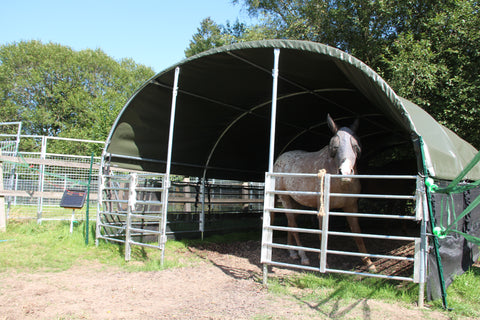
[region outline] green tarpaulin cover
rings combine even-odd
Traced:
[[[210,50],[185,60],[157,74],[134,93],[120,113],[107,140],[106,154],[112,165],[132,169],[165,172],[173,81],[176,66],[180,68],[179,89],[176,106],[171,173],[210,178],[221,178],[248,181],[264,181],[264,172],[268,170],[268,159],[272,89],[272,72],[275,48],[280,49],[275,152],[276,156],[290,149],[317,150],[329,143],[330,135],[326,121],[328,112],[339,124],[350,125],[356,118],[360,119],[359,135],[363,148],[361,161],[367,166],[387,153],[393,158],[409,153],[416,168],[418,155],[412,143],[421,135],[425,144],[426,165],[430,175],[440,179],[452,180],[464,168],[477,152],[471,145],[440,124],[415,104],[398,96],[380,76],[360,60],[340,50],[318,43],[287,40],[270,40],[240,43]],[[466,178],[474,180],[480,179],[480,167],[476,166]]]

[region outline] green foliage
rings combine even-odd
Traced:
[[[208,50],[214,48],[239,42],[258,40],[273,38],[272,31],[271,29],[264,26],[254,26],[248,27],[244,24],[237,21],[237,22],[231,26],[229,22],[225,25],[219,25],[209,18],[207,18],[202,21],[200,26],[197,30],[197,33],[193,35],[188,48],[185,51],[186,58]]]
[[[332,1],[314,0],[234,0],[233,3],[241,3],[250,15],[261,18],[261,22],[257,31],[265,34],[257,39],[278,38],[308,40],[324,43],[341,49],[357,57],[379,73],[400,95],[418,104],[437,120],[480,149],[480,137],[473,128],[477,128],[480,117],[480,109],[478,105],[480,98],[480,27],[479,2],[470,0],[444,1],[410,1],[388,0],[379,1],[359,0],[336,0]],[[224,30],[222,37],[227,37],[228,30]],[[229,38],[229,42],[241,40],[241,36],[236,40]],[[218,45],[211,42],[211,47]],[[193,41],[190,46],[196,46]]]
[[[21,42],[0,46],[0,104],[5,111],[0,116],[0,122],[15,121],[23,121],[24,133],[31,134],[98,140],[105,140],[116,116],[127,100],[138,86],[154,74],[151,69],[135,63],[130,59],[125,59],[118,62],[112,59],[99,49],[91,50],[75,51],[68,47],[52,43],[44,44],[38,41]],[[66,145],[61,148],[70,147]]]
[[[185,55],[189,57],[212,48],[221,46],[233,43],[235,37],[228,32],[225,28],[217,24],[209,18],[202,20],[201,25],[197,30],[198,32],[194,34],[191,42],[188,49],[185,50]]]
[[[407,4],[396,1],[341,0],[331,1],[309,0],[289,0],[285,1],[265,0],[236,0],[235,3],[242,2],[251,15],[264,17],[264,24],[270,28],[275,30],[278,38],[306,40],[324,43],[336,47],[354,55],[372,66],[378,66],[383,48],[392,42],[398,30],[394,23],[405,18],[405,14],[400,9]]]
[[[418,24],[418,28],[422,32],[415,32],[411,30],[400,35],[386,54],[386,75],[391,81],[391,85],[402,95],[420,105],[440,122],[451,129],[478,148],[480,148],[480,138],[473,128],[478,128],[478,122],[480,118],[480,110],[478,106],[480,99],[480,80],[478,76],[480,69],[480,19],[478,13],[479,5],[476,1],[459,1],[439,2],[435,7],[435,11],[424,17]]]

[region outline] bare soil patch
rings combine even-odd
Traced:
[[[9,271],[0,274],[0,319],[176,319],[371,319],[375,320],[394,319],[450,319],[446,313],[430,311],[413,306],[406,306],[365,299],[361,299],[349,302],[327,299],[320,301],[310,301],[304,298],[303,292],[299,289],[290,296],[276,295],[268,291],[261,283],[261,267],[259,261],[260,245],[255,240],[237,243],[217,245],[213,244],[190,248],[189,254],[201,257],[202,261],[195,266],[154,272],[128,272],[98,263],[85,262],[66,271],[54,273],[42,272],[29,273]],[[273,275],[280,276],[293,272],[289,270],[273,268]]]

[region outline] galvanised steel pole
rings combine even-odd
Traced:
[[[274,65],[272,73],[273,79],[272,95],[271,118],[270,138],[269,155],[269,161],[268,172],[271,173],[273,172],[275,140],[276,120],[277,102],[278,80],[279,71],[278,67],[279,63],[280,49],[276,48],[274,51]],[[265,222],[269,222],[267,223],[270,224],[270,213],[265,209],[267,206],[267,201],[264,201],[264,213],[263,214],[264,228],[262,232],[265,233],[268,227]],[[267,284],[268,274],[268,264],[264,263],[263,266],[263,281],[265,285]],[[273,189],[274,187],[274,178],[273,180]],[[264,244],[262,242],[262,247]],[[267,199],[267,197],[264,198]]]
[[[162,222],[160,240],[159,239],[162,253],[161,258],[161,265],[163,265],[164,259],[165,246],[166,238],[165,233],[167,221],[168,201],[168,197],[170,185],[170,179],[171,163],[173,142],[174,126],[175,122],[176,102],[178,91],[178,83],[180,68],[176,67],[175,71],[173,88],[172,95],[171,110],[170,121],[169,134],[168,145],[167,158],[166,171],[163,183],[164,193],[163,199],[164,199],[162,207]]]
[[[280,49],[274,49],[274,67],[272,72],[273,80],[272,96],[271,117],[270,139],[269,158],[269,165],[268,170],[270,173],[273,172],[274,156],[275,139],[276,121],[277,102],[278,80],[279,71],[278,67],[279,63]]]

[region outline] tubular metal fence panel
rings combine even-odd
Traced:
[[[408,194],[408,190],[403,190],[404,194],[394,193],[388,195],[388,190],[383,190],[383,194],[346,194],[330,192],[330,179],[339,179],[345,176],[325,174],[324,192],[286,191],[275,190],[275,178],[285,176],[300,178],[318,178],[317,174],[266,173],[261,257],[261,261],[264,265],[264,283],[267,279],[268,265],[301,269],[312,271],[342,273],[415,282],[420,283],[421,297],[423,302],[423,290],[425,281],[426,269],[427,240],[426,235],[426,222],[428,218],[426,211],[426,200],[423,181],[419,176],[377,176],[357,175],[349,177],[360,179],[388,179],[396,181],[400,179],[411,180],[414,188],[413,194]],[[353,217],[360,219],[371,219],[397,222],[396,228],[400,229],[401,221],[412,221],[415,225],[414,235],[400,235],[398,229],[392,234],[383,227],[368,232],[356,233],[340,230],[331,230],[329,226],[329,218],[334,216]],[[411,211],[410,215],[394,211],[399,210],[398,206],[391,210],[388,206],[381,205],[390,212],[367,212],[369,213],[331,211],[329,207],[330,199],[334,197],[353,197],[370,201],[377,199],[392,201],[406,201]],[[320,216],[318,210],[279,208],[274,199],[277,194],[313,195],[324,198],[325,214]],[[378,252],[361,253],[349,247],[341,247],[331,248],[330,244],[344,237],[360,237],[383,245],[388,242],[400,243],[398,247],[413,248],[406,250],[394,250],[390,252]],[[410,275],[384,274],[382,269],[377,272],[369,272],[362,269],[358,270],[354,265],[340,260],[337,256],[351,257],[356,259],[368,257],[389,265],[394,266],[400,262],[406,265],[401,268],[410,271]],[[314,217],[323,220],[322,229],[302,226],[295,228],[275,224],[272,220],[272,213],[285,213],[287,212],[295,213],[300,217]],[[306,239],[308,234],[316,234],[316,241],[312,240],[305,245],[300,246],[291,244],[285,244],[279,233],[297,232]],[[310,258],[315,262],[310,265],[302,265],[288,258],[287,250],[300,250],[310,253]],[[335,262],[333,266],[327,263],[327,257]]]
[[[245,182],[212,179],[204,185],[198,177],[171,176],[168,201],[167,220],[167,226],[166,235],[180,237],[188,236],[187,234],[197,234],[207,231],[227,230],[232,226],[241,229],[244,223],[247,228],[249,223],[256,218],[259,222],[263,207],[263,183]],[[114,202],[128,200],[128,194],[116,192],[104,193],[104,197]],[[113,172],[104,176],[113,179],[122,179],[122,175],[129,174],[126,172]],[[109,210],[119,210],[110,205]],[[242,221],[239,227],[239,213]],[[117,183],[127,183],[120,181]]]
[[[105,174],[101,176],[100,193],[97,218],[96,233],[97,245],[99,239],[117,242],[125,244],[125,260],[130,260],[131,250],[131,245],[156,248],[162,250],[162,258],[166,240],[165,227],[167,195],[166,191],[169,186],[165,181],[165,174],[141,173],[122,174],[118,172],[114,174]]]
[[[220,221],[225,230],[224,220],[229,218],[229,214],[250,211],[259,213],[263,202],[263,185],[256,183],[243,183],[220,180],[213,180],[206,186],[201,184],[197,178],[185,178],[178,176],[169,177],[173,181],[165,181],[167,174],[144,173],[112,171],[107,164],[100,178],[100,188],[97,215],[97,228],[96,232],[97,244],[99,239],[121,243],[125,244],[125,259],[130,260],[131,245],[151,247],[162,250],[162,260],[167,235],[181,235],[187,233],[199,233],[212,230],[212,223]],[[259,215],[249,214],[259,221]],[[236,224],[240,223],[237,216]]]

